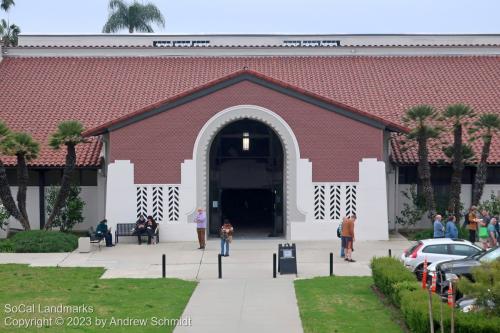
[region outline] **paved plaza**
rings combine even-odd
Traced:
[[[170,277],[200,281],[182,316],[192,318],[192,327],[177,327],[175,332],[200,332],[207,333],[224,331],[233,332],[302,332],[302,328],[293,283],[296,275],[282,275],[273,280],[272,256],[284,240],[271,238],[258,240],[234,240],[230,249],[230,256],[222,258],[223,280],[218,280],[218,267],[219,239],[210,239],[204,251],[198,250],[196,242],[182,242],[162,243],[155,245],[139,245],[131,243],[121,243],[112,248],[94,246],[91,253],[26,254],[18,253],[0,253],[0,263],[24,263],[36,266],[86,267],[103,267],[107,269],[102,278],[160,278],[162,273],[162,254],[166,254],[166,276]],[[404,238],[396,234],[388,241],[367,241],[355,243],[354,259],[356,263],[348,263],[339,258],[340,240],[297,242],[298,279],[329,275],[329,253],[334,252],[333,270],[335,275],[354,276],[370,275],[369,261],[374,256],[386,256],[390,248],[393,255],[399,255],[410,243]]]

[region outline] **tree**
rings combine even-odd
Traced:
[[[453,145],[443,149],[446,155],[451,158],[452,164],[452,175],[451,177],[448,207],[448,213],[455,215],[458,221],[461,216],[461,203],[460,199],[462,179],[462,175],[464,167],[464,161],[472,157],[472,149],[467,145],[463,143],[463,129],[467,124],[466,120],[474,116],[473,111],[471,108],[463,104],[456,104],[448,106],[444,111],[443,114],[444,119],[448,119],[452,121],[453,135]]]
[[[15,1],[13,0],[1,0],[0,7],[2,9],[6,12],[8,12],[10,8],[11,7],[15,5]]]
[[[0,39],[6,47],[11,46],[17,46],[18,40],[18,35],[19,35],[21,31],[19,27],[18,26],[14,24],[9,24],[5,19],[1,19],[3,20],[0,20]]]
[[[83,222],[83,209],[86,203],[80,198],[81,188],[75,185],[71,185],[69,193],[68,198],[65,204],[60,210],[59,214],[56,216],[54,218],[53,226],[59,227],[61,232],[65,232],[71,230],[75,224]],[[58,195],[58,191],[57,187],[52,186],[49,190],[47,197],[47,212],[51,214]]]
[[[21,132],[10,132],[4,123],[0,123],[0,135],[3,139],[0,143],[0,148],[5,155],[12,156],[16,156],[17,160],[17,178],[18,182],[17,205],[14,202],[3,163],[0,162],[0,196],[4,206],[9,213],[11,215],[19,221],[25,230],[30,230],[30,225],[26,207],[26,196],[29,177],[27,162],[37,157],[39,152],[39,144],[29,134]]]
[[[59,149],[62,145],[66,145],[66,161],[61,181],[61,185],[51,213],[45,226],[46,229],[50,229],[53,223],[55,218],[59,215],[60,211],[65,205],[71,189],[71,178],[76,166],[76,145],[86,142],[82,135],[84,129],[82,124],[77,121],[64,121],[59,124],[57,130],[51,136],[49,144],[53,149]]]
[[[428,140],[438,138],[441,129],[432,122],[438,119],[438,113],[432,106],[426,105],[418,105],[407,110],[403,118],[404,123],[410,127],[410,132],[406,135],[409,140],[416,142],[418,155],[418,174],[423,190],[422,190],[425,201],[426,207],[429,212],[429,216],[433,216],[435,213],[435,203],[433,189],[431,182],[431,176],[429,160]]]
[[[154,4],[148,3],[144,5],[136,1],[135,1],[130,5],[126,4],[123,0],[110,0],[109,5],[110,14],[107,21],[104,26],[102,31],[105,33],[109,33],[116,32],[122,29],[128,29],[130,34],[135,31],[144,32],[154,32],[154,31],[150,24],[154,23],[162,27],[165,27],[165,20],[159,9]]]
[[[473,186],[472,201],[472,205],[478,205],[483,193],[484,186],[487,179],[487,162],[490,152],[491,143],[493,139],[500,131],[500,118],[498,114],[482,114],[477,121],[474,122],[472,127],[469,132],[473,134],[472,141],[481,138],[483,142],[480,160],[477,166],[477,169]]]

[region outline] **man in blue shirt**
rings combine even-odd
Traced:
[[[448,217],[445,230],[445,238],[457,239],[458,237],[458,230],[456,226],[456,217],[452,215]]]
[[[444,229],[445,231],[443,224],[441,223],[442,217],[442,216],[438,214],[438,215],[435,216],[434,223],[434,233],[433,237],[436,238],[444,238],[445,234],[444,233]]]

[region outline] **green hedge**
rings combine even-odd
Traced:
[[[428,229],[417,232],[413,235],[411,237],[412,240],[416,240],[429,239],[433,238],[433,229]],[[459,233],[458,238],[463,239],[468,239],[468,229],[457,226],[458,232]]]
[[[428,333],[430,329],[430,325],[428,311],[428,292],[422,289],[411,291],[407,290],[401,292],[401,310],[405,319],[406,324],[410,328],[411,332],[418,333]],[[497,332],[500,325],[500,318],[493,316],[488,317],[482,313],[463,313],[455,308],[455,333],[488,333]],[[439,333],[441,314],[441,300],[437,295],[433,295],[433,318],[435,331]],[[445,332],[449,332],[451,324],[451,309],[445,304],[443,304],[443,324]]]
[[[13,252],[24,253],[41,253],[64,252],[70,252],[76,249],[78,244],[78,237],[74,235],[57,231],[32,230],[34,231],[25,231],[15,234],[10,240],[12,243]]]
[[[372,275],[375,285],[383,294],[389,298],[394,305],[399,306],[399,291],[403,288],[414,289],[418,288],[418,283],[415,275],[403,266],[397,259],[390,257],[374,257],[371,262]]]
[[[0,240],[0,253],[10,252],[14,252],[12,241],[9,239],[2,239],[4,240]]]
[[[393,304],[400,308],[406,323],[412,333],[428,333],[430,329],[428,310],[428,292],[422,289],[420,284],[412,273],[404,267],[404,265],[396,259],[387,257],[373,258],[371,263],[373,279],[377,288],[388,297]],[[500,317],[488,317],[483,313],[463,313],[456,309],[455,312],[455,333],[486,333],[497,332],[500,325]],[[433,295],[433,318],[435,330],[438,333],[440,326],[440,317],[441,301],[438,295]],[[451,310],[446,304],[443,304],[443,324],[445,331],[450,332]]]

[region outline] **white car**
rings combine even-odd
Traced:
[[[401,256],[401,260],[407,268],[414,272],[419,280],[421,280],[423,269],[424,259],[427,259],[428,266],[438,261],[461,259],[482,251],[482,249],[468,241],[459,239],[441,238],[437,238],[435,239],[427,239],[418,241],[412,245],[409,249],[405,250]]]

